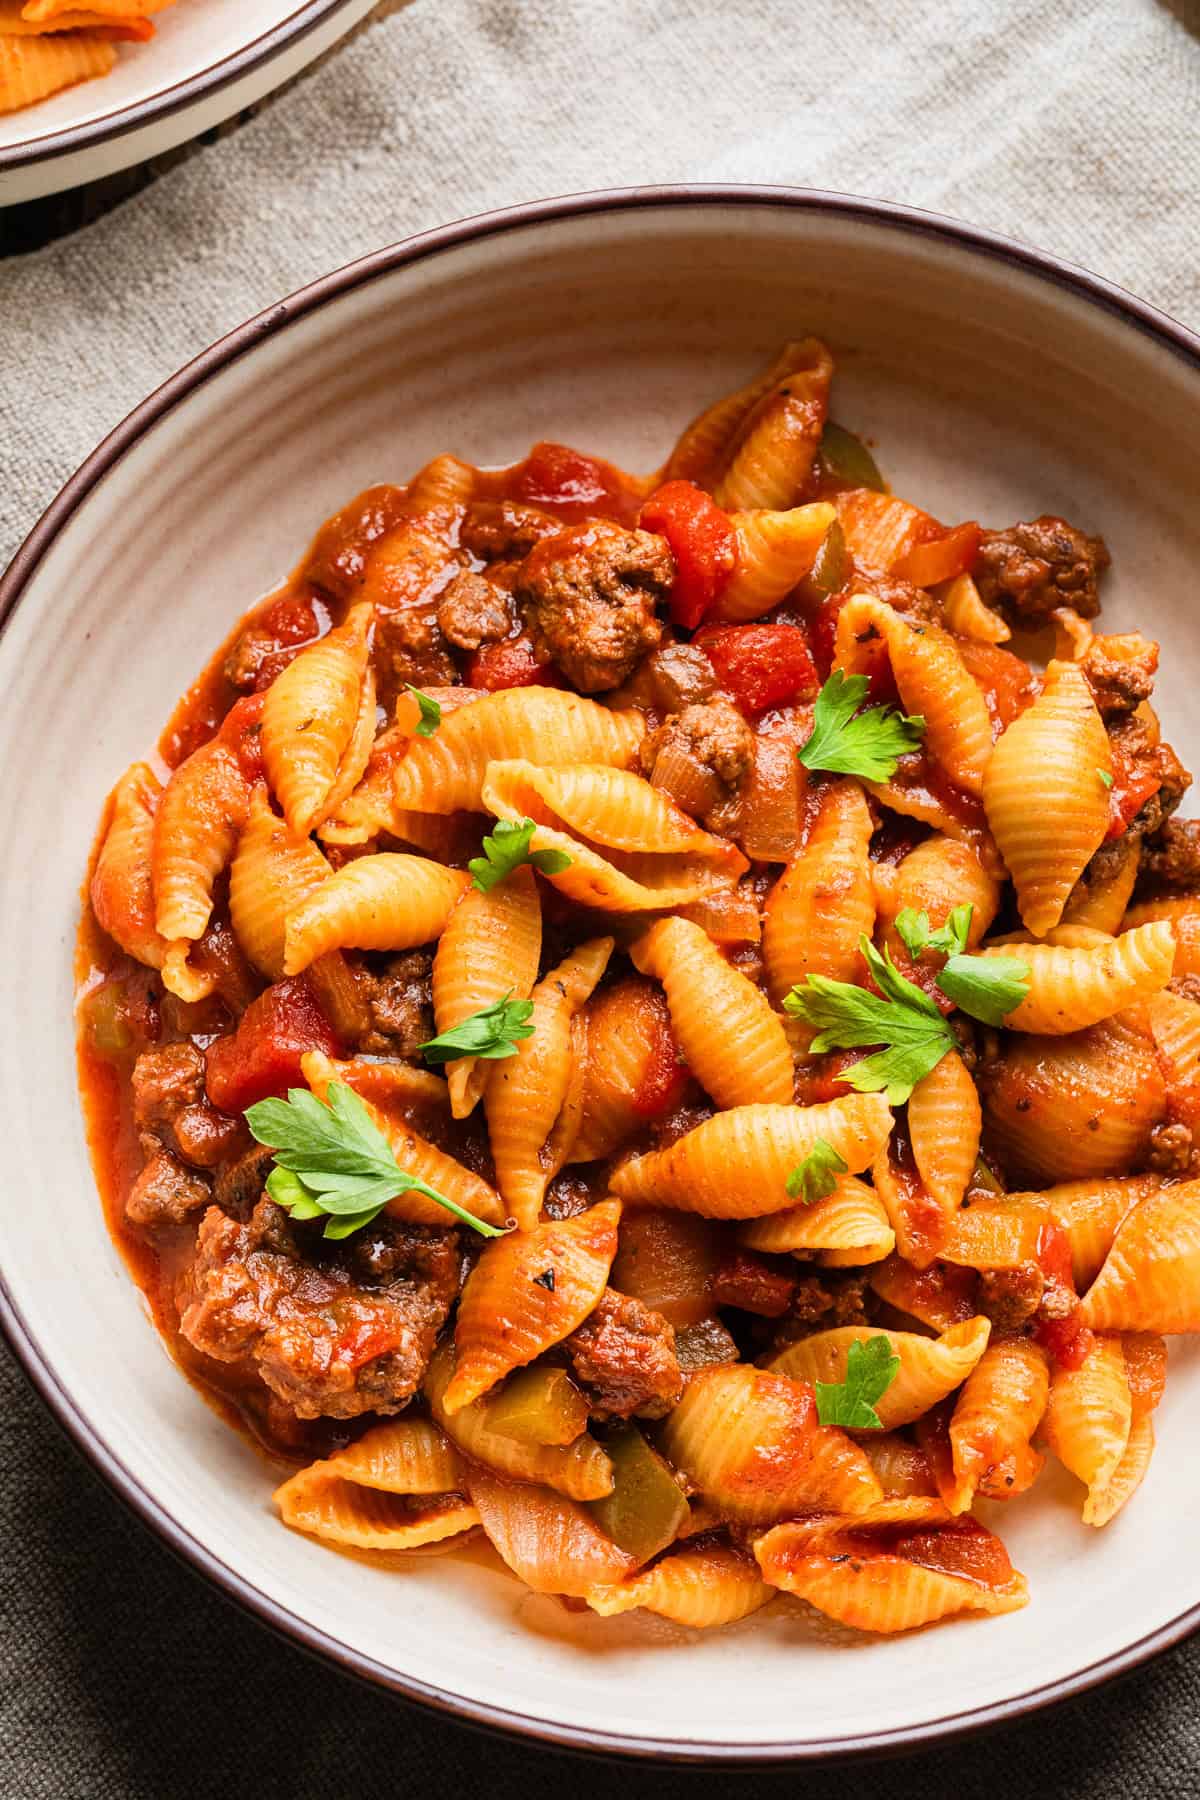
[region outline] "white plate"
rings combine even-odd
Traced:
[[[109,76],[80,84],[33,107],[0,117],[0,206],[33,199],[107,176],[167,150],[219,124],[289,79],[325,51],[371,10],[374,0],[181,0],[156,18],[157,33],[149,42],[120,44],[116,66]]]
[[[1107,534],[1115,558],[1108,617],[1165,635],[1162,712],[1185,761],[1200,760],[1200,718],[1192,698],[1200,625],[1193,600],[1200,534],[1191,481],[1200,460],[1200,343],[1159,315],[1090,278],[958,226],[875,204],[775,190],[694,190],[593,197],[474,221],[382,253],[317,284],[216,346],[151,398],[96,452],[52,507],[0,587],[9,614],[0,647],[0,760],[8,791],[0,934],[5,950],[0,1068],[6,1123],[5,1201],[0,1214],[4,1309],[19,1355],[59,1418],[118,1491],[216,1582],[284,1631],[378,1681],[473,1718],[561,1742],[702,1758],[828,1756],[919,1741],[1028,1709],[1122,1669],[1193,1628],[1200,1603],[1200,1534],[1181,1528],[1200,1502],[1194,1423],[1200,1379],[1195,1349],[1176,1347],[1150,1475],[1125,1513],[1099,1534],[1079,1524],[1080,1488],[1059,1472],[997,1521],[1033,1595],[1026,1611],[879,1641],[815,1629],[790,1609],[695,1639],[642,1620],[573,1616],[500,1574],[448,1556],[388,1574],[332,1554],[278,1526],[270,1506],[271,1471],[190,1390],[164,1354],[102,1223],[79,1121],[72,1056],[71,951],[85,856],[106,789],[154,740],[167,713],[241,609],[286,572],[320,520],[369,482],[399,479],[443,448],[488,464],[514,459],[540,434],[651,468],[698,405],[748,375],[784,338],[816,329],[839,349],[837,417],[871,436],[896,487],[943,515],[1002,523],[1049,509]]]

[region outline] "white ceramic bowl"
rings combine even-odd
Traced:
[[[116,67],[108,77],[83,83],[32,107],[0,117],[0,206],[33,199],[107,176],[165,151],[221,123],[298,73],[368,13],[375,0],[177,0],[177,4],[156,17],[157,35],[146,43],[120,45]]]
[[[1000,1526],[1033,1594],[1025,1612],[878,1641],[813,1630],[792,1609],[694,1640],[646,1620],[579,1617],[468,1560],[431,1559],[395,1575],[338,1557],[280,1528],[269,1505],[270,1471],[185,1383],[162,1350],[101,1220],[76,1105],[71,1018],[71,954],[84,861],[104,794],[118,772],[152,743],[170,708],[242,608],[275,583],[325,516],[369,482],[400,479],[442,448],[488,464],[514,460],[539,434],[566,440],[644,469],[655,465],[690,412],[756,367],[783,338],[814,329],[839,349],[837,416],[874,439],[895,486],[943,515],[1005,522],[1049,509],[1107,534],[1115,556],[1110,617],[1164,636],[1163,712],[1185,760],[1200,759],[1200,721],[1191,695],[1200,629],[1192,599],[1200,536],[1191,483],[1200,459],[1200,341],[1124,294],[1050,260],[945,221],[874,203],[780,190],[650,190],[561,201],[453,226],[369,258],[307,289],[218,344],[145,402],[88,460],[37,527],[0,588],[0,758],[8,795],[0,938],[6,949],[0,1057],[7,1149],[0,1241],[4,1318],[19,1355],[57,1417],[121,1495],[215,1582],[295,1639],[384,1684],[467,1717],[563,1743],[700,1758],[810,1757],[912,1744],[1035,1707],[1127,1667],[1190,1631],[1200,1616],[1200,1537],[1180,1527],[1200,1503],[1194,1424],[1200,1368],[1188,1347],[1174,1353],[1153,1469],[1127,1512],[1100,1534],[1078,1523],[1079,1488],[1052,1471]]]

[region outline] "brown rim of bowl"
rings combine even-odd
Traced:
[[[319,279],[231,332],[166,381],[107,436],[69,480],[25,540],[0,582],[0,632],[57,535],[125,451],[186,397],[269,335],[377,277],[470,243],[528,226],[600,213],[668,206],[773,207],[832,214],[936,239],[1014,267],[1099,306],[1200,370],[1200,336],[1124,290],[1070,264],[980,228],[898,204],[823,191],[761,186],[680,185],[597,191],[498,210],[411,237]],[[790,1743],[700,1742],[582,1728],[482,1703],[397,1673],[299,1617],[254,1587],[183,1529],[127,1469],[62,1385],[49,1359],[30,1331],[0,1270],[0,1327],[30,1380],[62,1428],[116,1493],[173,1550],[251,1614],[291,1642],[384,1689],[473,1725],[580,1751],[683,1762],[757,1765],[802,1760],[833,1761],[908,1752],[1020,1718],[1130,1671],[1200,1628],[1200,1602],[1134,1643],[1061,1679],[987,1706],[965,1709],[913,1726]]]
[[[0,174],[54,160],[124,136],[170,116],[247,75],[291,45],[307,36],[348,4],[350,0],[309,0],[236,52],[138,103],[116,108],[97,118],[0,148]]]

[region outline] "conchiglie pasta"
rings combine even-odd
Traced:
[[[1153,1174],[1066,1182],[1034,1194],[1012,1194],[1013,1204],[1031,1203],[1047,1208],[1052,1219],[1065,1231],[1070,1245],[1075,1286],[1081,1293],[1096,1277],[1110,1249],[1119,1224],[1134,1205],[1161,1186],[1161,1178]]]
[[[723,1112],[694,1128],[667,1149],[635,1157],[616,1170],[609,1182],[613,1193],[634,1202],[681,1209],[714,1218],[753,1218],[789,1209],[794,1203],[785,1186],[789,1175],[806,1159],[820,1139],[842,1157],[849,1173],[858,1173],[872,1160],[891,1132],[892,1115],[882,1095],[850,1093],[833,1101],[813,1106],[750,1105]]]
[[[970,1518],[922,1527],[920,1521],[874,1524],[820,1517],[781,1525],[756,1542],[755,1553],[766,1580],[844,1624],[880,1634],[909,1630],[961,1612],[1003,1613],[1019,1609],[1028,1602],[1026,1579],[1014,1570],[998,1538]]]
[[[810,365],[815,354],[812,339],[788,342],[770,367],[746,385],[714,402],[693,419],[681,434],[663,470],[662,480],[686,479],[703,488],[711,488],[716,481],[726,455],[745,420],[767,392],[787,374]]]
[[[162,790],[156,777],[145,763],[134,763],[114,788],[105,833],[92,875],[89,892],[93,911],[102,929],[131,957],[149,967],[161,969],[168,945],[156,929],[152,871],[153,820]]]
[[[501,1195],[522,1231],[530,1230],[537,1221],[547,1185],[569,1156],[581,1121],[584,1073],[580,1057],[571,1055],[575,1020],[603,974],[614,946],[611,937],[585,942],[533,988],[532,1036],[519,1042],[514,1056],[497,1063],[483,1096],[491,1148]],[[575,1078],[574,1106],[567,1112]]]
[[[644,717],[635,709],[615,712],[581,696],[547,688],[525,687],[490,694],[444,719],[433,737],[415,740],[394,770],[393,801],[400,808],[439,813],[479,809],[488,764],[521,758],[535,745],[542,765],[600,764],[623,769],[630,765],[646,729]]]
[[[957,636],[976,642],[998,645],[1010,641],[1011,629],[997,612],[985,605],[971,576],[965,573],[952,580],[941,594],[944,617],[948,630]]]
[[[1141,843],[1137,835],[1127,834],[1113,842],[1105,845],[1101,853],[1093,858],[1071,891],[1062,916],[1064,925],[1089,926],[1112,936],[1119,931],[1136,881],[1140,861]]]
[[[819,340],[808,339],[804,364],[791,369],[767,391],[744,419],[727,456],[725,468],[713,492],[719,504],[728,509],[792,507],[811,473],[825,423],[833,364],[829,352]]]
[[[1134,1205],[1119,1224],[1105,1262],[1083,1300],[1080,1317],[1092,1330],[1146,1332],[1170,1334],[1200,1330],[1200,1182],[1191,1181],[1153,1190]]]
[[[632,960],[642,972],[659,978],[665,990],[674,1032],[687,1065],[720,1107],[733,1107],[758,1101],[787,1104],[793,1097],[793,1059],[782,1024],[755,983],[726,960],[699,926],[677,918],[659,921],[632,947]]]
[[[256,968],[272,982],[284,974],[286,921],[289,911],[320,887],[332,872],[325,858],[309,837],[297,837],[272,811],[264,787],[257,787],[252,797],[249,816],[229,871],[229,916],[240,945]]]
[[[976,1494],[989,1499],[1010,1499],[1029,1489],[1045,1460],[1031,1445],[1045,1410],[1049,1389],[1049,1367],[1046,1353],[1031,1339],[1009,1337],[990,1342],[966,1380],[951,1417],[949,1436],[953,1461],[954,1491],[946,1500],[955,1514],[967,1510]]]
[[[665,1071],[668,1080],[676,1063],[677,1052],[665,997],[650,980],[631,974],[606,987],[590,1001],[586,1012],[587,1042],[580,1128],[567,1160],[582,1163],[613,1154],[643,1122],[647,1103],[657,1101]]]
[[[993,921],[999,906],[1000,888],[998,881],[983,865],[976,851],[966,842],[937,833],[915,847],[894,869],[877,868],[876,891],[880,919],[886,924],[886,943],[903,967],[907,953],[893,925],[901,910],[925,911],[934,931],[944,926],[952,910],[965,903],[972,907],[966,947],[973,951]]]
[[[861,1434],[861,1444],[883,1489],[885,1506],[889,1501],[900,1499],[938,1499],[938,1490],[928,1458],[923,1450],[898,1432],[870,1431]]]
[[[1083,1516],[1084,1523],[1099,1528],[1109,1523],[1135,1493],[1148,1470],[1155,1444],[1154,1424],[1149,1416],[1133,1419],[1124,1452],[1106,1483],[1090,1488]]]
[[[892,1252],[896,1240],[886,1211],[871,1186],[851,1175],[837,1176],[833,1191],[819,1200],[749,1221],[740,1228],[740,1242],[763,1253],[798,1253],[828,1267],[866,1265],[882,1260]]]
[[[764,1581],[754,1556],[733,1546],[709,1543],[675,1549],[650,1566],[616,1585],[593,1588],[585,1597],[591,1610],[607,1618],[640,1608],[688,1628],[709,1629],[734,1623],[763,1607],[776,1592]]]
[[[28,107],[76,84],[109,74],[118,60],[115,45],[100,31],[74,31],[59,36],[0,35],[0,116]]]
[[[759,617],[781,601],[812,569],[816,555],[837,513],[830,504],[817,503],[782,511],[760,510],[733,513],[732,521],[736,542],[736,562],[732,576],[719,595],[711,614],[712,620],[742,622]]]
[[[233,751],[214,739],[197,750],[175,769],[159,800],[155,816],[151,855],[156,931],[168,942],[162,965],[164,985],[185,1002],[198,1000],[212,991],[212,978],[192,970],[187,963],[191,944],[203,935],[212,914],[214,884],[230,859],[249,810],[250,791]]]
[[[935,625],[911,620],[871,594],[853,594],[838,615],[835,664],[849,675],[870,667],[863,655],[863,643],[877,636],[885,640],[893,675],[906,711],[924,718],[924,744],[956,785],[973,794],[981,793],[983,774],[993,753],[991,722],[984,696],[965,665],[952,636]]]
[[[1150,1025],[1155,1044],[1169,1062],[1174,1080],[1182,1085],[1194,1082],[1200,1074],[1200,1004],[1173,992],[1161,992],[1154,997],[1149,1008]]]
[[[1139,926],[1110,941],[1078,947],[1058,943],[986,947],[979,953],[986,957],[1017,958],[1026,968],[1027,993],[1004,1021],[1009,1029],[1043,1035],[1063,1035],[1088,1028],[1137,1002],[1158,994],[1170,980],[1175,954],[1174,935],[1166,921]]]
[[[958,1269],[936,1262],[926,1269],[918,1269],[896,1254],[872,1269],[869,1278],[871,1290],[889,1306],[940,1333],[975,1316],[973,1280]],[[967,1216],[961,1213],[956,1218]]]
[[[832,782],[822,797],[819,814],[807,840],[775,884],[766,903],[762,940],[769,996],[779,1007],[793,986],[803,983],[809,975],[823,975],[835,980],[854,981],[861,971],[860,937],[872,935],[876,902],[867,859],[873,824],[863,790],[851,779]]]
[[[908,1103],[908,1129],[915,1163],[923,1185],[946,1214],[953,1212],[961,1203],[977,1161],[982,1117],[976,1085],[957,1051],[950,1051],[915,1085]]]
[[[387,1139],[400,1168],[489,1224],[502,1225],[506,1217],[499,1196],[485,1181],[402,1122],[390,1117],[369,1101],[363,1101],[373,1121]],[[411,1189],[388,1202],[388,1210],[394,1217],[415,1223],[449,1228],[453,1218],[442,1205]],[[323,1100],[329,1081],[340,1079],[338,1065],[322,1052],[312,1051],[302,1057],[302,1071],[311,1091]]]
[[[991,1321],[981,1316],[952,1327],[936,1339],[906,1332],[886,1332],[893,1354],[900,1359],[900,1367],[890,1386],[874,1405],[884,1430],[910,1423],[958,1387],[970,1374],[987,1348]],[[770,1370],[806,1382],[840,1383],[845,1381],[850,1347],[881,1334],[871,1326],[849,1326],[814,1333],[787,1347],[771,1360]]]
[[[300,1471],[277,1489],[274,1498],[285,1524],[345,1547],[387,1551],[412,1549],[457,1537],[479,1524],[478,1513],[461,1491],[465,1464],[436,1424],[409,1417],[375,1427],[350,1446]]]
[[[1032,1185],[1118,1174],[1141,1161],[1147,1150],[1153,1128],[1163,1118],[1166,1101],[1165,1082],[1152,1039],[1135,1013],[1115,1016],[1076,1034],[1048,1039],[1013,1033],[1004,1038],[1002,1059],[988,1071],[983,1087],[985,1138],[1014,1178]]]
[[[570,859],[564,868],[548,871],[548,879],[568,900],[603,911],[624,912],[682,906],[717,888],[730,886],[746,870],[746,859],[734,845],[701,829],[661,791],[636,774],[609,766],[581,764],[540,768],[529,762],[513,761],[489,764],[483,787],[483,802],[498,818],[517,821],[530,817],[535,823],[531,849],[558,852]]]
[[[1174,932],[1177,946],[1174,972],[1177,977],[1200,973],[1200,897],[1167,898],[1135,905],[1125,915],[1121,929],[1126,930],[1159,921],[1169,922]]]
[[[545,1221],[526,1231],[493,1241],[484,1248],[462,1291],[455,1330],[456,1368],[441,1400],[448,1416],[482,1396],[511,1371],[530,1362],[567,1336],[591,1313],[604,1292],[617,1246],[621,1204],[609,1200],[572,1219]]]
[[[486,893],[471,885],[463,892],[439,939],[433,965],[432,994],[437,1034],[450,1032],[472,1015],[506,998],[528,999],[536,979],[542,939],[541,905],[532,868],[523,865]],[[492,1061],[464,1055],[448,1063],[447,1078],[454,1117],[467,1117],[481,1097],[494,1065]]]
[[[889,1146],[883,1145],[872,1166],[872,1180],[876,1194],[884,1207],[894,1232],[898,1254],[919,1268],[926,1268],[936,1254],[941,1254],[948,1228],[958,1216],[927,1189],[909,1156],[897,1162]]]
[[[749,1523],[765,1524],[793,1512],[821,1508],[857,1513],[877,1504],[883,1494],[864,1452],[840,1429],[819,1426],[813,1390],[802,1382],[742,1365],[706,1369],[692,1379],[678,1405],[662,1424],[660,1442],[664,1453],[724,1515]]]
[[[369,638],[374,612],[368,604],[353,607],[343,624],[304,650],[285,668],[268,689],[262,717],[262,754],[269,782],[293,833],[305,836],[350,793],[365,769],[373,737],[374,687],[369,668]],[[370,731],[364,735],[362,722],[367,685],[370,689]]]
[[[1061,921],[1069,895],[1107,832],[1109,819],[1108,790],[1103,777],[1112,773],[1109,739],[1083,676],[1074,664],[1052,660],[1047,670],[1043,692],[999,739],[985,773],[983,799],[990,829],[1015,885],[1021,917],[1030,931],[1041,937]]]
[[[1043,1440],[1059,1460],[1089,1488],[1082,1515],[1085,1523],[1095,1523],[1093,1499],[1100,1500],[1113,1480],[1126,1452],[1132,1424],[1132,1402],[1120,1338],[1095,1338],[1080,1368],[1055,1368],[1042,1425]]]
[[[383,853],[357,858],[335,872],[290,910],[286,917],[284,968],[288,975],[299,973],[327,951],[344,948],[398,950],[420,946],[439,937],[470,880],[466,873],[446,868],[429,860],[398,853]]]
[[[507,1565],[532,1591],[584,1599],[594,1589],[613,1585],[634,1572],[637,1561],[603,1533],[584,1506],[548,1488],[503,1481],[483,1469],[472,1468],[467,1484],[487,1537]]]
[[[493,1428],[491,1420],[495,1399],[485,1396],[449,1415],[443,1407],[443,1396],[454,1374],[455,1362],[453,1347],[444,1343],[432,1358],[424,1379],[424,1390],[433,1419],[471,1462],[516,1481],[542,1484],[579,1501],[602,1498],[613,1490],[612,1463],[598,1442],[585,1433],[566,1446],[531,1444]]]

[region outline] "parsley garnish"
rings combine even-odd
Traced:
[[[820,1424],[853,1429],[884,1429],[874,1405],[893,1383],[900,1369],[900,1359],[893,1351],[890,1339],[886,1335],[881,1334],[866,1340],[856,1339],[849,1346],[845,1381],[838,1383],[814,1382]]]
[[[468,867],[475,885],[484,892],[489,892],[518,867],[527,864],[545,874],[560,873],[571,865],[572,859],[563,852],[556,850],[531,851],[529,847],[535,827],[534,821],[525,819],[519,822],[503,820],[498,821],[493,834],[483,839],[483,856],[469,860]]]
[[[504,1235],[502,1229],[489,1225],[399,1166],[386,1138],[374,1123],[361,1099],[345,1083],[329,1082],[325,1103],[306,1089],[290,1088],[287,1100],[269,1099],[247,1108],[245,1118],[255,1139],[275,1151],[275,1165],[265,1187],[271,1199],[300,1221],[326,1216],[324,1237],[338,1240],[371,1223],[391,1199],[411,1190],[422,1193],[486,1238]]]
[[[837,1076],[859,1092],[884,1091],[890,1106],[906,1102],[915,1086],[956,1043],[953,1033],[932,999],[898,972],[887,950],[881,955],[864,934],[859,946],[881,994],[823,976],[809,976],[803,985],[793,987],[782,1003],[785,1011],[818,1028],[810,1049],[818,1055],[830,1049],[884,1046]]]
[[[825,1140],[818,1136],[810,1153],[787,1177],[786,1188],[788,1195],[806,1205],[811,1204],[831,1194],[835,1190],[837,1176],[847,1172],[848,1165],[842,1156]]]
[[[533,1035],[534,1027],[528,1022],[533,1012],[533,1003],[529,1000],[513,1000],[507,994],[493,1005],[472,1014],[458,1025],[419,1046],[427,1063],[440,1065],[469,1055],[488,1060],[507,1058],[515,1054],[517,1042]]]
[[[887,781],[894,775],[899,757],[919,747],[925,724],[924,717],[903,715],[885,705],[858,712],[869,688],[866,675],[850,675],[836,669],[822,687],[815,703],[812,734],[796,754],[807,769],[849,774],[871,781]]]
[[[999,1027],[1028,993],[1030,969],[1019,957],[993,956],[982,957],[965,954],[973,908],[969,903],[954,907],[942,929],[931,932],[927,913],[904,909],[895,920],[896,930],[912,956],[917,957],[927,948],[948,957],[936,980],[938,987],[967,1014],[990,1026]]]
[[[1114,777],[1109,771],[1096,767],[1096,773],[1107,790],[1112,790],[1114,783]]]
[[[439,728],[442,718],[442,709],[439,703],[411,684],[405,683],[406,689],[418,701],[419,719],[415,729],[415,735],[425,738],[431,738]]]

